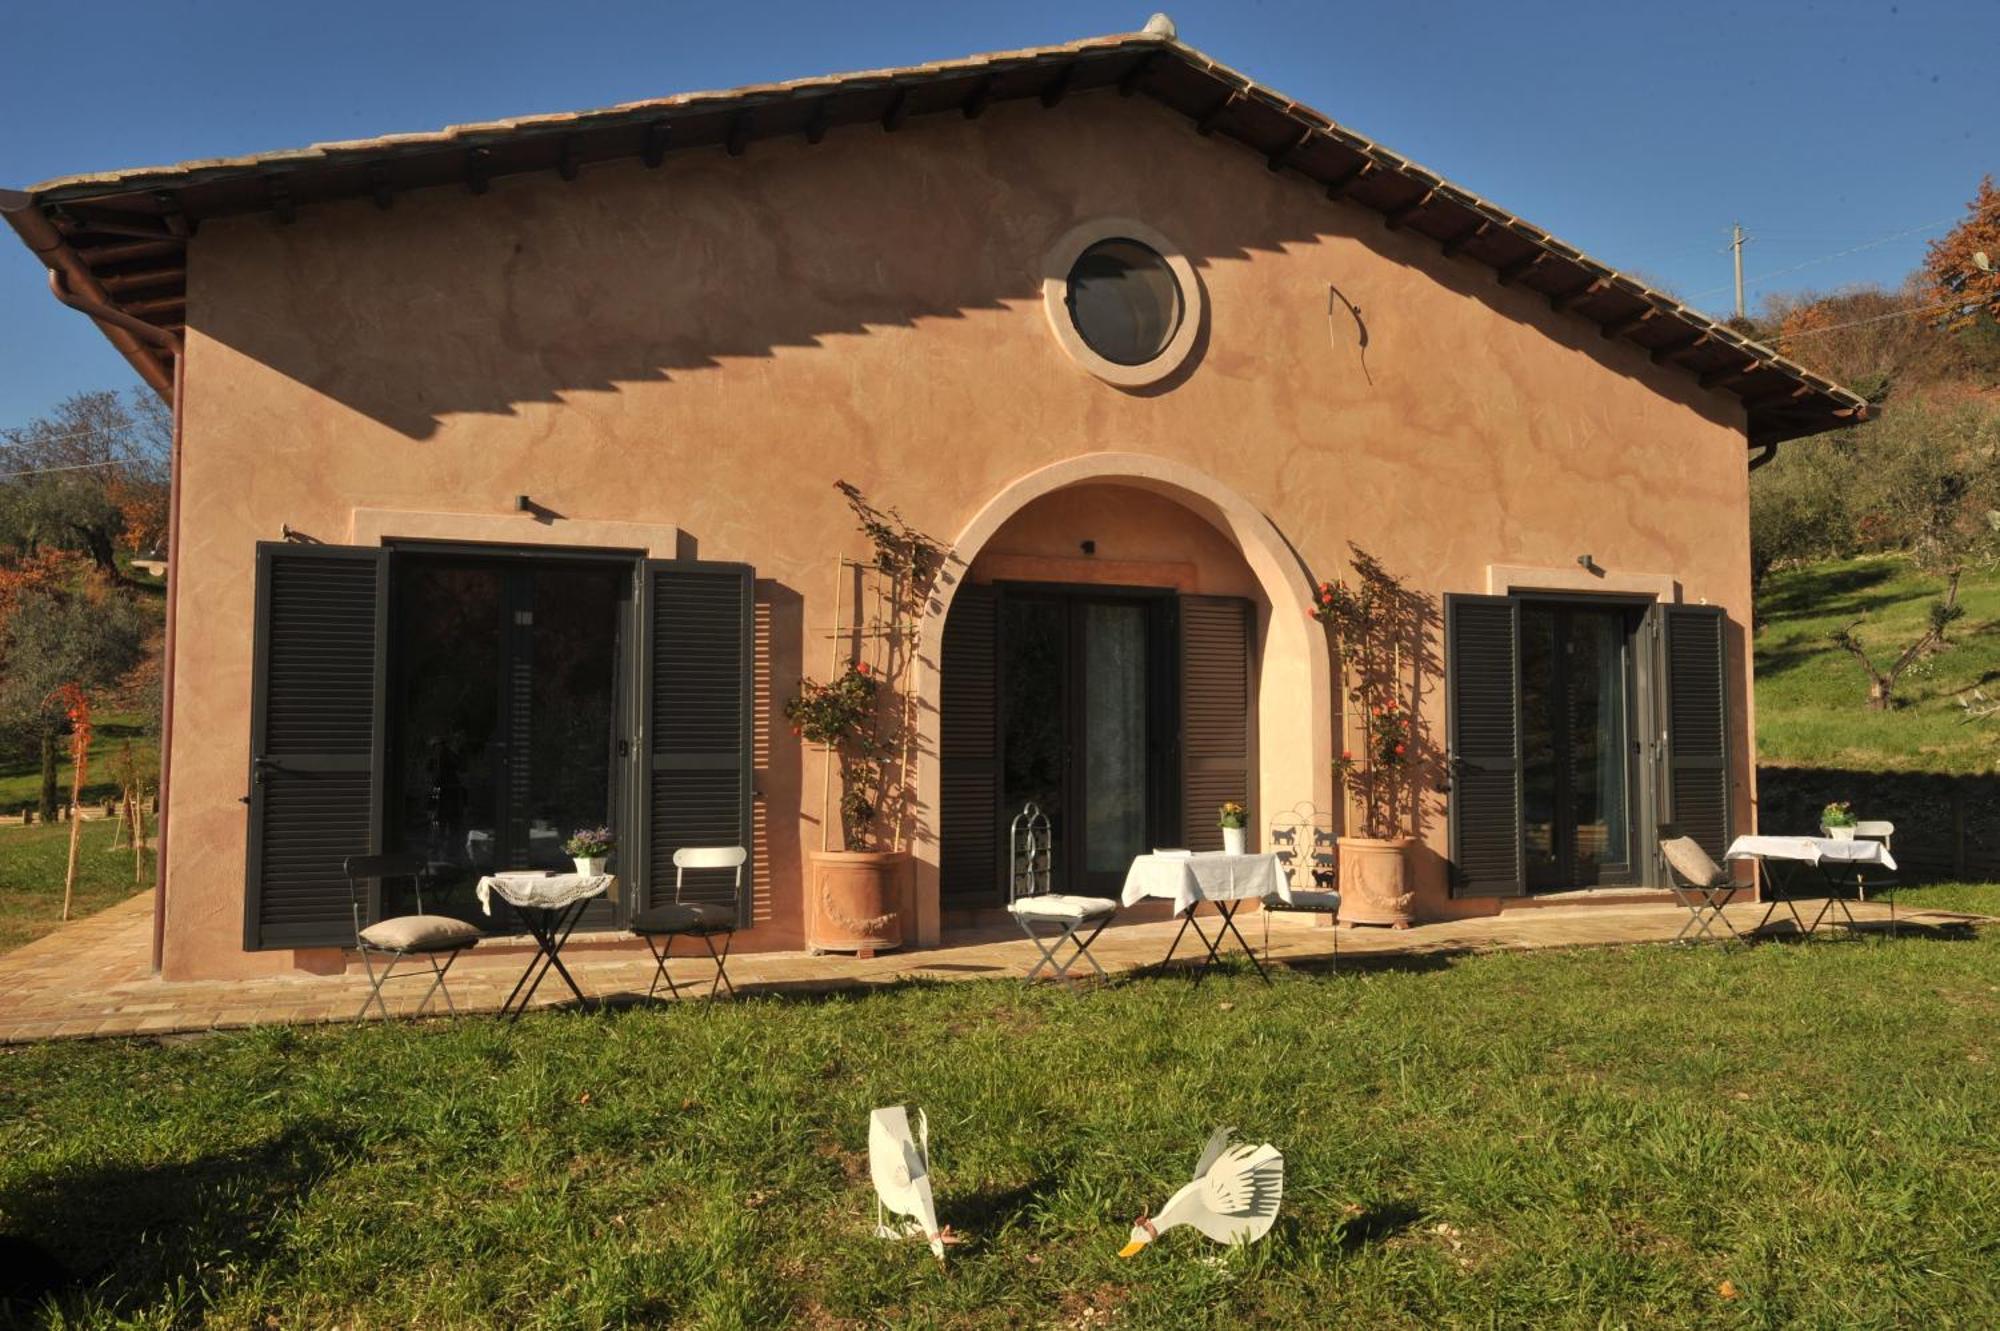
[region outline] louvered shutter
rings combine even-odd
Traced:
[[[938,820],[941,895],[966,904],[997,895],[1002,885],[999,774],[997,597],[992,587],[968,584],[958,589],[947,617],[942,638],[940,692],[940,807]]]
[[[387,554],[381,549],[267,543],[258,545],[244,946],[249,949],[353,945],[354,921],[342,863],[347,856],[376,853],[380,842]]]
[[[1450,827],[1455,890],[1465,896],[1515,896],[1526,892],[1522,835],[1522,765],[1519,690],[1519,617],[1517,604],[1505,597],[1454,595],[1446,597],[1447,715],[1450,755]]]
[[[1220,850],[1223,841],[1216,814],[1223,801],[1239,801],[1251,812],[1250,826],[1257,826],[1251,800],[1255,716],[1251,710],[1255,606],[1242,598],[1185,596],[1179,601],[1181,717],[1181,825],[1183,842],[1193,850]]]
[[[1667,818],[1681,834],[1693,837],[1720,863],[1729,841],[1730,824],[1724,618],[1719,606],[1668,605],[1660,607],[1667,742]]]
[[[646,673],[644,734],[646,769],[642,783],[645,885],[643,900],[656,905],[674,899],[673,852],[684,847],[751,846],[753,650],[752,570],[744,565],[688,561],[650,561],[646,567],[645,625]],[[742,920],[750,919],[751,875],[746,863],[741,894],[735,892],[733,870],[689,870],[682,893],[682,901],[735,905]]]

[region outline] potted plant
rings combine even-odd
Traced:
[[[615,845],[615,836],[610,828],[578,829],[564,842],[564,852],[571,856],[577,873],[586,876],[597,876],[604,873],[606,860]]]
[[[1410,853],[1415,841],[1406,828],[1414,796],[1415,719],[1399,700],[1402,655],[1394,634],[1385,591],[1370,585],[1357,590],[1339,581],[1319,583],[1311,615],[1338,635],[1340,671],[1352,715],[1361,718],[1363,732],[1359,754],[1345,746],[1333,764],[1347,806],[1346,833],[1338,838],[1342,924],[1371,923],[1407,929],[1411,922]]]
[[[1856,826],[1859,820],[1853,812],[1850,801],[1836,801],[1828,804],[1823,808],[1821,816],[1821,828],[1823,833],[1833,840],[1846,841],[1854,839]]]
[[[910,527],[894,510],[875,509],[852,484],[836,483],[874,550],[869,561],[838,560],[834,615],[834,660],[826,682],[805,678],[783,708],[795,735],[825,751],[828,795],[822,809],[822,845],[807,854],[806,937],[812,951],[850,951],[863,958],[900,945],[912,870],[905,837],[915,700],[907,679],[915,661],[916,629],[943,561],[943,548]],[[854,610],[858,623],[845,622],[843,601]],[[831,829],[838,825],[841,842],[831,845]],[[836,777],[840,788],[836,803],[831,792]]]
[[[1231,855],[1245,855],[1247,815],[1244,804],[1236,801],[1228,801],[1221,804],[1219,810],[1219,826],[1223,832],[1224,853]]]

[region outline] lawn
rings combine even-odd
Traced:
[[[47,934],[59,926],[70,829],[69,823],[0,828],[0,953]],[[135,884],[133,858],[130,848],[110,849],[117,828],[114,820],[84,821],[72,918],[90,915],[151,886],[153,874],[150,839],[143,881]]]
[[[1831,642],[1832,633],[1866,616],[1857,634],[1881,666],[1921,633],[1931,603],[1942,594],[1942,583],[1916,574],[1901,557],[1881,556],[1824,563],[1772,574],[1758,601],[1763,624],[1755,638],[1759,762],[1782,766],[1963,773],[1991,773],[2000,754],[2000,720],[1968,725],[1956,698],[1975,685],[2000,698],[2000,633],[2000,573],[1977,569],[1963,580],[1960,602],[1966,614],[1954,629],[1954,647],[1905,673],[1899,692],[1904,704],[1887,713],[1866,707],[1867,679],[1857,662]]]
[[[135,765],[150,789],[157,783],[158,741],[135,714],[109,713],[96,718],[83,803],[97,806],[120,795],[119,762],[125,742],[132,743]],[[40,762],[38,752],[29,745],[7,750],[0,762],[0,813],[17,815],[23,806],[36,803],[40,796]],[[58,799],[65,802],[70,798],[72,774],[65,737],[58,761]]]
[[[2000,1323],[2000,1114],[2000,930],[1732,949],[1651,947],[1429,959],[1400,970],[1253,978],[1133,980],[1074,995],[1002,981],[904,987],[868,995],[456,1022],[238,1032],[186,1042],[44,1045],[0,1057],[0,1230],[41,1244],[76,1276],[42,1314],[49,1325],[291,1327],[873,1327],[1992,1326]],[[1159,1209],[1219,1122],[1285,1151],[1285,1208],[1268,1240],[1228,1259],[1186,1230],[1123,1262],[1115,1254],[1141,1208]],[[921,1245],[875,1241],[864,1149],[869,1108],[904,1101],[929,1110],[940,1210],[968,1239],[941,1269]]]

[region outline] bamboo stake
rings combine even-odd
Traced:
[[[144,878],[145,839],[144,826],[144,806],[139,787],[135,787],[130,796],[134,858],[134,884],[143,884]]]
[[[71,823],[61,920],[66,922],[70,919],[79,852],[82,823],[80,801],[87,765],[87,747],[75,746],[73,750],[73,775],[71,809]]]

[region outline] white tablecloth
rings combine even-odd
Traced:
[[[616,882],[614,874],[586,875],[574,873],[551,875],[532,872],[487,875],[479,880],[476,890],[484,914],[492,914],[491,896],[496,894],[515,907],[554,910],[609,892]]]
[[[1842,840],[1820,837],[1746,835],[1735,838],[1726,851],[1725,859],[1779,859],[1814,864],[1829,861],[1879,866],[1894,871],[1897,866],[1886,846],[1880,841],[1862,839]]]
[[[1260,899],[1279,892],[1283,874],[1276,854],[1229,855],[1222,852],[1204,852],[1188,855],[1149,854],[1136,857],[1130,868],[1119,900],[1128,907],[1147,897],[1173,899],[1175,915],[1185,913],[1200,901]]]

